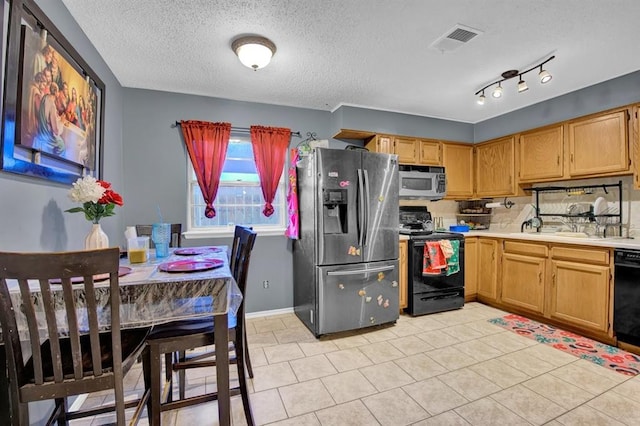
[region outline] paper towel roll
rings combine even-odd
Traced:
[[[484,206],[487,208],[496,208],[504,206],[504,204],[499,202],[491,202],[493,203],[488,203]]]

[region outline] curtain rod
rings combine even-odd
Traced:
[[[244,127],[235,127],[231,126],[231,131],[235,133],[250,133],[250,128]],[[301,137],[301,135],[299,131],[294,132],[292,131],[290,136]],[[180,122],[176,121],[171,127],[173,128],[178,127],[180,126]]]

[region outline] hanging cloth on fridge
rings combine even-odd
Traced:
[[[297,182],[296,165],[299,158],[299,152],[297,148],[290,149],[290,161],[288,169],[288,183],[286,199],[287,199],[287,227],[285,231],[285,236],[290,239],[296,240],[299,239],[299,216],[298,205]]]
[[[439,242],[437,241],[426,241],[424,246],[423,263],[423,268],[422,275],[440,275],[447,266],[447,262]]]

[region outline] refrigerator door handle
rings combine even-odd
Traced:
[[[358,195],[357,199],[358,217],[358,244],[361,249],[364,243],[364,234],[366,229],[365,224],[365,211],[364,209],[365,201],[363,200],[364,196],[364,181],[362,168],[357,170],[358,180]]]
[[[369,214],[369,203],[371,199],[370,196],[370,188],[369,184],[368,169],[363,169],[364,177],[365,197],[363,201],[364,219],[363,230],[364,236],[363,241],[363,245],[367,245]]]
[[[327,272],[327,276],[336,276],[355,275],[367,273],[374,273],[392,270],[396,268],[393,264],[390,266],[385,266],[376,268],[366,269],[353,270],[341,271],[331,271]]]

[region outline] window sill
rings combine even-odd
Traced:
[[[196,239],[219,238],[225,238],[234,236],[234,228],[230,228],[229,230],[220,231],[204,230],[192,230],[184,232],[182,235],[185,239]],[[258,236],[280,236],[284,237],[285,229],[283,228],[272,228],[270,229],[256,229]]]

